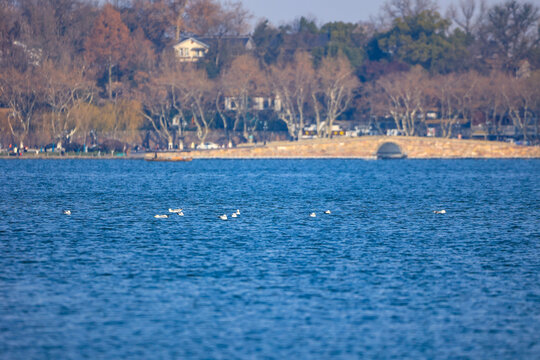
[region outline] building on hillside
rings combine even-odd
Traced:
[[[174,46],[174,50],[177,57],[180,62],[196,62],[203,58],[208,52],[210,47],[205,43],[199,40],[192,37],[189,37],[182,40]]]
[[[231,50],[234,55],[239,55],[243,53],[251,51],[255,49],[255,44],[251,36],[212,36],[210,37],[198,37],[199,40],[209,45],[213,49],[217,49],[225,47]]]
[[[262,97],[258,96],[260,97],[253,97],[252,101],[254,110],[262,111],[265,110],[272,110],[277,112],[281,111],[281,101],[278,95],[275,98],[271,97]]]
[[[269,97],[256,96],[249,99],[249,104],[251,108],[256,111],[272,110],[277,112],[281,111],[281,101],[278,95],[275,98]],[[224,104],[225,110],[232,111],[236,111],[238,108],[238,103],[235,97],[225,97]]]
[[[250,51],[254,50],[255,44],[250,36],[226,36],[216,37],[187,37],[182,39],[178,44],[174,45],[175,53],[180,62],[197,62],[207,56],[210,51],[222,51],[222,49],[227,49],[234,57]]]

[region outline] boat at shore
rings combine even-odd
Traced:
[[[193,160],[194,159],[190,157],[176,156],[170,156],[168,157],[147,157],[143,158],[147,161],[170,162],[189,162]]]

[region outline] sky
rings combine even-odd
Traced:
[[[255,24],[259,18],[268,18],[272,24],[278,25],[289,22],[301,16],[314,17],[321,23],[333,21],[357,22],[369,20],[371,16],[375,17],[378,13],[384,1],[380,0],[240,0],[244,5],[254,16]],[[444,14],[447,7],[453,3],[457,5],[460,0],[437,0],[442,9],[441,13]],[[504,0],[487,0],[487,4],[491,5],[502,2]],[[531,0],[534,3],[540,0]]]

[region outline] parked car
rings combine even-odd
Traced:
[[[217,144],[209,142],[205,142],[207,143],[204,143],[197,145],[197,149],[200,150],[217,149],[221,148]]]

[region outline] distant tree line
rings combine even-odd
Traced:
[[[303,17],[285,25],[276,26],[264,19],[250,30],[251,15],[238,3],[223,3],[217,0],[121,0],[104,3],[80,0],[0,0],[0,143],[37,146],[53,143],[88,145],[111,141],[126,144],[182,146],[188,138],[203,143],[213,131],[222,134],[224,143],[249,141],[262,131],[284,131],[290,139],[300,139],[306,125],[315,125],[317,137],[330,137],[335,121],[348,120],[380,128],[389,122],[405,135],[425,135],[430,124],[436,123],[443,137],[457,136],[463,123],[481,127],[486,135],[500,138],[508,125],[513,126],[523,140],[538,141],[540,101],[540,15],[538,7],[528,2],[512,0],[488,7],[482,1],[460,0],[443,15],[434,0],[388,0],[382,7],[379,16],[368,22],[318,24],[316,20]],[[186,36],[216,39],[207,55],[196,63],[179,62],[172,47]],[[235,48],[225,39],[250,34],[256,46],[251,51]]]

